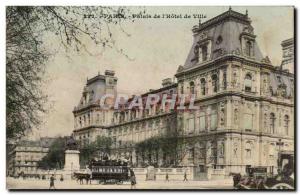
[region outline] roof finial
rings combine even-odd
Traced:
[[[248,9],[246,9],[246,16],[248,16]]]
[[[229,11],[233,10],[232,9],[230,5],[229,7]]]

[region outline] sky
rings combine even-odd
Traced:
[[[132,61],[114,50],[108,49],[102,52],[102,48],[87,40],[85,43],[89,52],[83,52],[77,53],[73,51],[66,52],[63,48],[47,62],[43,90],[49,97],[49,104],[51,108],[47,114],[42,117],[43,123],[38,129],[33,130],[32,134],[34,137],[47,136],[56,136],[71,135],[74,125],[72,110],[79,102],[87,79],[97,75],[99,71],[103,75],[105,70],[114,70],[118,79],[118,92],[132,94],[138,94],[146,92],[150,89],[160,88],[162,79],[170,77],[173,78],[179,65],[183,65],[184,62],[192,45],[193,38],[191,30],[194,25],[198,25],[199,19],[195,18],[169,19],[150,19],[138,19],[133,22],[124,23],[124,30],[131,35],[129,37],[116,28],[111,30],[119,48],[122,48]],[[294,27],[293,7],[257,7],[253,6],[249,7],[237,7],[233,6],[232,9],[241,13],[245,13],[248,9],[248,15],[251,19],[254,32],[257,36],[256,40],[264,56],[268,55],[273,65],[280,65],[282,56],[281,41],[293,37]],[[204,22],[228,10],[228,6],[222,7],[146,7],[146,13],[151,15],[158,14],[201,14],[207,17],[200,21]],[[60,47],[54,40],[50,39],[45,42],[48,47]],[[134,12],[139,8],[131,7]]]

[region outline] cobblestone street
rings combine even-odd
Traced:
[[[225,179],[227,180],[203,181],[190,181],[186,182],[180,181],[171,181],[167,182],[165,181],[137,181],[136,189],[232,189],[232,179]],[[55,186],[57,190],[64,189],[122,189],[130,189],[130,182],[118,185],[108,184],[104,185],[98,184],[94,181],[91,185],[85,185],[87,184],[81,185],[73,180],[67,180],[62,182],[58,181],[55,182]],[[49,180],[43,180],[27,179],[25,180],[21,179],[7,178],[7,189],[49,189]]]

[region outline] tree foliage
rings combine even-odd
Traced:
[[[62,169],[64,165],[65,159],[65,139],[61,137],[58,137],[51,145],[49,148],[47,155],[43,157],[41,161],[38,162],[38,167],[44,169]]]
[[[176,166],[181,162],[184,150],[182,150],[183,147],[185,143],[185,141],[181,135],[179,130],[178,129],[177,115],[173,113],[173,114],[169,115],[165,117],[166,128],[162,135],[155,136],[138,143],[137,143],[135,147],[138,154],[143,157],[147,159],[147,154],[151,154],[155,153],[158,157],[159,153],[161,155],[165,155],[165,157],[169,159],[169,162],[162,166],[167,166],[174,165]],[[154,162],[149,162],[150,164]]]
[[[6,10],[6,84],[7,90],[6,95],[7,121],[7,138],[18,138],[24,135],[25,132],[39,126],[42,122],[40,116],[47,111],[44,104],[47,100],[47,96],[42,93],[41,87],[43,83],[43,75],[45,71],[45,65],[50,56],[54,54],[49,50],[50,46],[46,46],[44,40],[49,37],[53,38],[53,41],[61,43],[65,49],[73,49],[76,51],[86,50],[83,40],[90,40],[102,48],[109,48],[114,49],[120,53],[126,55],[123,50],[117,47],[111,28],[116,27],[127,36],[131,36],[121,27],[123,22],[130,11],[124,7],[99,7],[101,6],[79,7],[61,6],[57,7],[45,6],[37,6],[33,7],[27,6],[8,6]],[[113,15],[119,17],[108,17]]]
[[[84,144],[82,148],[81,146],[80,153],[80,164],[83,166],[87,164],[93,157],[98,157],[99,152],[100,153],[104,154],[103,153],[109,154],[111,149],[112,143],[112,139],[109,137],[101,136],[97,136],[96,140],[93,142],[89,144]]]

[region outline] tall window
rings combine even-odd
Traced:
[[[276,114],[272,113],[270,115],[270,133],[274,134],[275,132],[275,119],[276,121],[275,115]]]
[[[208,54],[207,50],[207,46],[205,45],[201,47],[202,55],[202,61],[206,61],[207,59],[207,52]]]
[[[250,74],[246,74],[245,79],[245,91],[247,92],[251,92],[252,90],[252,78]]]
[[[218,77],[215,73],[213,76],[212,74],[212,83],[213,91],[216,92],[218,91]]]
[[[204,78],[202,78],[200,82],[201,82],[201,95],[205,95],[206,93],[206,89],[205,88],[206,82]]]
[[[206,123],[205,116],[205,112],[200,112],[200,116],[199,121],[200,119],[199,123],[200,127],[200,131],[205,131]]]
[[[190,83],[190,92],[191,94],[195,94],[195,85],[193,81],[191,82]]]
[[[288,135],[289,135],[289,117],[290,116],[286,115],[284,117],[284,124],[285,134]]]
[[[210,129],[212,130],[216,130],[217,126],[217,114],[215,106],[211,111],[210,122]]]
[[[249,41],[247,41],[246,44],[246,55],[250,57],[251,55],[252,47],[252,43]]]
[[[225,70],[223,73],[223,89],[226,90],[227,86],[227,75]]]
[[[194,115],[192,114],[190,114],[190,118],[188,120],[188,131],[189,133],[193,133],[195,129],[195,124]]]

